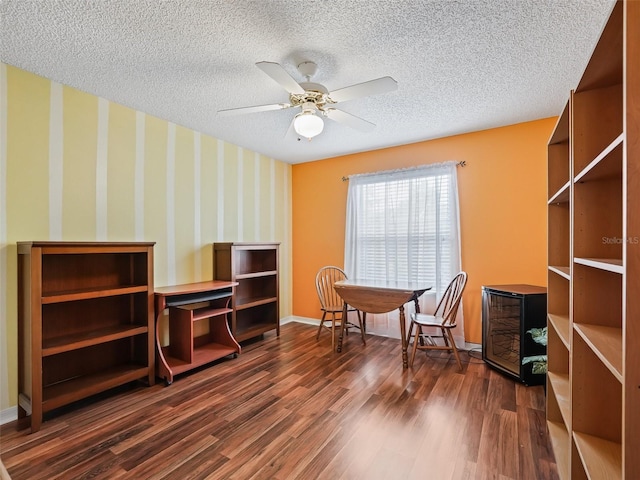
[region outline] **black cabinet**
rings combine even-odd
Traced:
[[[482,286],[482,358],[489,365],[499,371],[527,385],[540,385],[546,383],[546,331],[541,330],[546,327],[546,309],[547,299],[546,288],[532,285],[498,285],[498,286]]]

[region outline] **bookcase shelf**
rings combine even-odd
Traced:
[[[623,263],[622,259],[610,258],[578,258],[576,257],[573,261],[577,264],[599,269],[605,271],[622,274],[624,272],[623,267]]]
[[[80,377],[70,379],[66,381],[54,384],[43,389],[43,411],[47,412],[81,399],[85,398],[86,394],[82,393],[88,390],[93,391],[104,391],[131,381],[135,381],[148,374],[148,367],[143,365],[129,364],[123,364],[112,367],[103,369],[96,373],[84,375]]]
[[[595,325],[581,324],[575,323],[574,329],[588,345],[603,363],[620,382],[623,382],[622,355],[622,329],[619,328]]]
[[[69,291],[63,291],[43,294],[41,302],[43,305],[57,303],[68,302],[122,295],[128,295],[147,291],[147,285],[144,285],[136,286],[108,287],[101,289],[84,289]]]
[[[43,340],[42,357],[54,355],[61,353],[117,340],[143,334],[148,334],[148,330],[147,326],[124,326],[116,325],[94,330],[90,332],[77,333]]]
[[[565,425],[570,425],[571,414],[570,401],[570,383],[568,374],[560,374],[549,372],[548,375],[549,382],[553,391],[563,420]]]
[[[620,444],[589,435],[576,432],[573,435],[576,446],[586,472],[589,478],[622,478],[622,472],[621,468],[622,462],[621,446]]]
[[[635,357],[640,347],[640,240],[640,133],[634,126],[640,122],[640,90],[636,88],[640,79],[640,2],[620,0],[615,3],[582,77],[561,114],[548,146],[549,178],[548,225],[549,261],[547,424],[561,479],[601,478],[640,479],[640,415],[636,412],[640,401],[640,365]],[[565,161],[568,167],[569,185],[564,184]],[[564,267],[568,253],[568,272],[557,266]]]
[[[568,315],[559,315],[548,313],[548,326],[552,327],[560,338],[560,339],[567,350],[570,348],[570,321]]]
[[[570,445],[569,436],[564,423],[562,422],[547,421],[547,426],[551,439],[553,449],[556,454],[556,463],[559,474],[562,478],[568,478],[569,472],[569,460],[570,456],[569,449]]]

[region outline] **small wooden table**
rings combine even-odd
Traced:
[[[423,284],[411,283],[386,282],[362,280],[343,280],[335,283],[334,288],[338,294],[345,302],[343,318],[346,318],[346,309],[348,304],[364,313],[380,314],[389,312],[398,309],[400,316],[400,327],[401,335],[403,368],[408,368],[408,340],[406,336],[406,329],[404,309],[404,305],[411,301],[415,302],[416,312],[420,312],[418,298],[426,291],[432,288]],[[338,342],[337,351],[341,353],[345,322],[341,322],[341,328]]]
[[[179,374],[230,355],[237,356],[242,349],[230,332],[227,317],[231,312],[230,303],[238,283],[231,281],[221,281],[215,280],[202,282],[156,288],[155,295],[157,361],[157,375],[165,380],[166,385],[172,384],[175,375]],[[169,345],[163,347],[160,342],[159,320],[165,308],[169,308]],[[207,319],[209,326],[209,332],[194,338],[194,322]]]

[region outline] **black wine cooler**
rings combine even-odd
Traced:
[[[482,358],[491,367],[527,385],[543,385],[546,380],[546,313],[547,299],[546,288],[532,285],[499,285],[499,286],[482,286]]]

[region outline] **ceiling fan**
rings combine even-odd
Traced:
[[[299,83],[278,63],[264,61],[256,63],[256,66],[278,83],[289,93],[289,103],[281,103],[219,110],[218,115],[231,115],[276,110],[300,107],[301,111],[294,116],[291,125],[298,135],[309,139],[321,133],[324,127],[322,116],[360,131],[367,132],[375,129],[375,124],[339,109],[333,108],[336,104],[357,98],[394,91],[397,87],[397,82],[392,78],[388,76],[349,86],[330,92],[322,85],[310,81],[317,71],[317,65],[309,60],[300,64],[296,68],[307,81]]]

